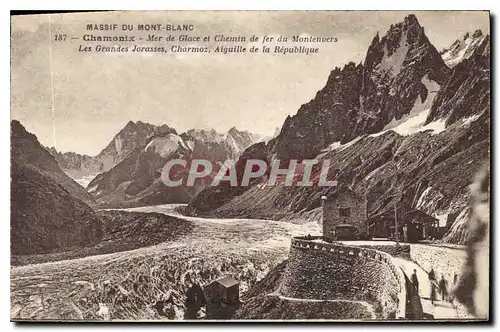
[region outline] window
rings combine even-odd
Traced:
[[[350,208],[339,208],[339,215],[342,217],[350,217]]]

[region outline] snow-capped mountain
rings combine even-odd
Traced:
[[[468,205],[469,186],[476,172],[489,157],[490,119],[490,73],[489,36],[484,36],[471,54],[451,70],[426,36],[423,28],[414,15],[410,15],[401,22],[391,25],[386,34],[381,37],[377,33],[368,49],[363,64],[350,63],[332,71],[325,85],[312,100],[300,107],[296,115],[286,118],[279,135],[267,143],[256,144],[246,150],[238,162],[242,163],[247,159],[262,159],[270,166],[273,160],[329,159],[331,174],[335,173],[338,180],[368,199],[369,214],[383,212],[398,204],[416,208],[435,216],[445,224],[460,223],[463,218],[457,218]],[[193,213],[229,217],[243,216],[247,218],[321,220],[321,196],[337,189],[326,187],[297,187],[267,186],[262,182],[246,187],[210,187],[199,193],[188,207]],[[446,235],[445,239],[455,242],[465,236]]]
[[[87,188],[89,192],[101,206],[112,207],[137,206],[149,204],[174,203],[187,203],[205,186],[202,182],[193,187],[166,187],[160,178],[163,166],[171,159],[184,159],[188,161],[195,159],[206,159],[216,164],[237,159],[246,148],[254,143],[256,136],[245,131],[239,131],[235,128],[231,128],[227,133],[219,133],[214,130],[190,130],[180,135],[166,131],[153,136],[142,145],[133,150],[126,158],[108,171],[98,175],[89,183]]]
[[[181,135],[194,152],[197,155],[211,157],[208,159],[214,159],[214,157],[218,160],[235,159],[248,147],[262,139],[259,135],[250,133],[247,131],[240,131],[233,126],[227,133],[219,133],[214,130],[194,129],[189,130]]]
[[[475,50],[484,40],[487,37],[483,35],[482,30],[475,30],[472,34],[466,33],[461,39],[457,39],[450,47],[442,51],[441,55],[447,66],[451,68],[455,67],[457,65],[462,61],[469,58],[473,54]]]
[[[164,125],[158,126],[147,123],[129,121],[113,138],[107,146],[96,156],[83,155],[72,152],[61,153],[52,148],[47,149],[56,159],[63,170],[77,181],[84,186],[99,173],[107,171],[120,162],[125,158],[136,148],[144,145],[147,140],[155,134],[168,133],[176,133],[174,129]]]
[[[403,22],[392,25],[384,36],[380,38],[378,32],[369,47],[363,64],[349,63],[342,68],[335,68],[331,73],[324,88],[320,90],[312,100],[300,107],[296,115],[286,119],[280,134],[275,142],[275,148],[278,158],[288,160],[292,155],[300,159],[313,157],[332,142],[344,143],[364,134],[373,134],[381,131],[392,121],[397,121],[406,116],[413,110],[416,101],[425,102],[430,94],[429,85],[436,86],[444,84],[450,72],[438,52],[428,39],[415,16],[410,14]]]

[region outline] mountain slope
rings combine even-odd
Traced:
[[[39,143],[35,136],[27,132],[18,121],[12,121],[11,126],[11,250],[13,255],[43,253],[57,251],[92,244],[99,240],[102,233],[102,225],[101,221],[91,208],[79,198],[83,198],[88,202],[93,202],[84,189],[68,177],[59,167],[55,160]]]
[[[269,167],[274,159],[282,160],[312,158],[330,160],[330,174],[361,195],[367,194],[369,214],[384,212],[399,203],[420,209],[443,220],[452,220],[467,207],[470,184],[475,173],[490,153],[489,65],[489,39],[488,35],[472,55],[450,70],[425,35],[416,18],[411,14],[402,22],[391,26],[385,37],[376,36],[369,48],[363,65],[351,63],[332,72],[325,87],[317,93],[314,99],[301,107],[296,116],[286,118],[279,136],[265,144],[255,144],[244,153],[245,159],[263,159]],[[267,186],[263,181],[257,181],[253,186],[228,189],[223,186],[205,189],[193,200],[188,209],[193,213],[228,217],[243,216],[251,218],[320,220],[320,197],[336,188]],[[458,234],[447,238],[462,243],[463,236]],[[463,229],[454,225],[453,229]]]
[[[11,123],[11,160],[15,162],[33,167],[41,174],[50,178],[57,183],[61,185],[72,195],[86,203],[91,205],[95,203],[85,189],[68,176],[59,166],[55,158],[44,148],[40,144],[36,136],[26,131],[20,122],[13,120]]]

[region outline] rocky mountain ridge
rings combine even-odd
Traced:
[[[265,144],[257,144],[247,149],[238,162],[248,159],[263,159],[269,166],[274,159],[329,159],[337,178],[361,195],[367,194],[369,214],[385,211],[400,203],[420,209],[448,223],[460,223],[468,202],[469,186],[475,173],[490,155],[490,88],[489,36],[485,36],[482,42],[469,57],[450,69],[426,36],[416,17],[410,14],[404,21],[391,26],[382,38],[377,34],[369,47],[363,64],[350,63],[342,68],[335,68],[331,73],[326,84],[309,103],[302,105],[295,116],[286,118],[279,136]],[[224,185],[203,189],[187,208],[191,213],[224,217],[237,217],[294,220],[320,220],[320,197],[336,188],[267,186],[263,181],[246,187],[232,188]],[[446,234],[445,240],[462,243],[465,236]],[[461,227],[451,227],[450,232],[457,230]]]
[[[404,21],[393,25],[381,39],[377,33],[369,47],[363,64],[350,63],[341,68],[335,68],[331,73],[324,88],[317,93],[314,99],[300,107],[296,115],[286,119],[273,149],[278,159],[287,161],[292,156],[299,159],[312,158],[328,145],[334,142],[344,143],[362,135],[377,133],[394,119],[398,120],[411,111],[417,99],[425,100],[429,92],[422,81],[424,77],[439,85],[443,85],[450,72],[436,49],[429,41],[415,16],[410,14]]]
[[[98,155],[94,156],[83,155],[72,152],[68,152],[62,153],[53,148],[48,148],[49,152],[55,157],[60,166],[66,173],[75,178],[80,178],[85,176],[95,177],[98,173],[104,172],[109,170],[124,159],[136,148],[145,144],[148,139],[155,135],[167,133],[176,133],[175,129],[171,128],[166,125],[157,126],[139,121],[135,122],[129,121],[113,138],[110,142]]]
[[[480,46],[486,38],[483,34],[481,30],[477,30],[472,33],[466,33],[462,39],[458,39],[448,48],[444,49],[441,53],[441,55],[448,67],[453,68],[465,59],[470,58],[474,52],[476,48]]]
[[[210,178],[214,177],[218,169],[214,169],[205,181],[197,182],[195,186],[191,187],[183,185],[178,187],[166,187],[161,177],[163,168],[168,161],[174,159],[185,159],[188,167],[177,172],[176,176],[184,179],[188,176],[189,164],[194,159],[210,160],[214,165],[220,165],[229,160],[236,159],[242,151],[258,139],[257,135],[251,134],[246,131],[239,131],[234,127],[224,134],[220,134],[213,130],[190,130],[180,135],[174,133],[153,135],[144,145],[137,148],[113,168],[96,176],[89,184],[87,188],[89,192],[97,201],[99,205],[107,207],[123,207],[172,203],[187,203],[203,189]]]

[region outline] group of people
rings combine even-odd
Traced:
[[[448,300],[446,301],[453,302],[453,297],[449,295],[448,288],[448,283],[444,277],[444,274],[442,274],[441,279],[437,282],[434,269],[432,268],[428,273],[428,277],[430,285],[430,298],[432,305],[437,299],[437,290],[441,296],[442,301]],[[419,294],[419,282],[415,268],[411,277],[411,281],[415,289],[417,294]],[[455,272],[453,280],[453,286],[457,283],[458,276]]]

